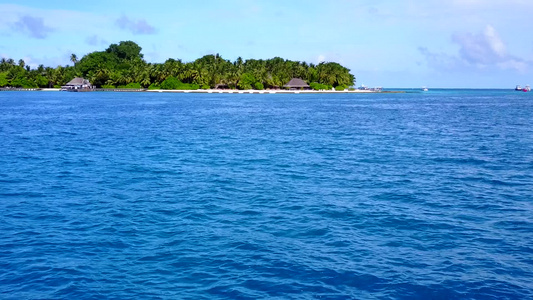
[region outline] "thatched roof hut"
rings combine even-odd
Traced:
[[[77,77],[70,81],[65,85],[61,88],[72,89],[87,88],[91,88],[92,86],[89,80],[83,78]]]
[[[288,83],[283,86],[284,88],[295,89],[309,89],[310,87],[306,82],[299,78],[292,78]]]

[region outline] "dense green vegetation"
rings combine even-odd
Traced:
[[[233,62],[224,59],[218,55],[207,55],[192,62],[185,63],[178,59],[169,59],[162,63],[149,63],[144,60],[141,47],[132,41],[124,41],[117,44],[112,44],[104,51],[89,53],[79,60],[75,54],[71,55],[72,66],[45,67],[41,65],[34,69],[26,65],[22,59],[17,63],[12,59],[2,58],[0,62],[0,87],[16,87],[29,88],[58,87],[65,84],[75,77],[82,77],[90,80],[94,86],[108,88],[193,89],[223,88],[240,89],[256,89],[279,88],[286,84],[292,78],[301,78],[310,84],[313,89],[342,89],[354,85],[355,79],[348,69],[335,62],[321,63],[317,65],[287,60],[277,57],[265,60],[248,59],[244,60],[240,57]]]

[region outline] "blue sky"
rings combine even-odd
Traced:
[[[393,87],[437,87],[512,88],[516,85],[533,84],[533,0],[439,0],[413,1],[403,0],[259,1],[244,0],[152,1],[121,0],[103,1],[66,1],[50,0],[0,1],[0,57],[23,59],[32,66],[40,65],[53,66],[69,64],[70,53],[74,53],[81,57],[89,52],[104,50],[110,44],[125,40],[133,40],[142,47],[147,62],[162,62],[168,58],[178,58],[184,61],[191,61],[204,55],[218,53],[223,57],[234,61],[237,57],[263,59],[279,56],[287,59],[317,63],[321,61],[334,61],[348,67],[357,78],[357,85]]]

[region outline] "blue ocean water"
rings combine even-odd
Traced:
[[[496,90],[433,90],[425,93],[385,94],[242,95],[196,94],[0,92],[0,299],[518,299],[533,299],[533,93]]]

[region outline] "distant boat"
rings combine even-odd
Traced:
[[[423,91],[425,92],[429,90],[428,89],[427,87],[423,87],[422,90]]]
[[[527,85],[521,90],[525,92],[530,92],[531,90],[530,86],[528,85]]]
[[[515,89],[515,91],[522,91],[523,90],[521,86],[519,85],[517,85]]]

